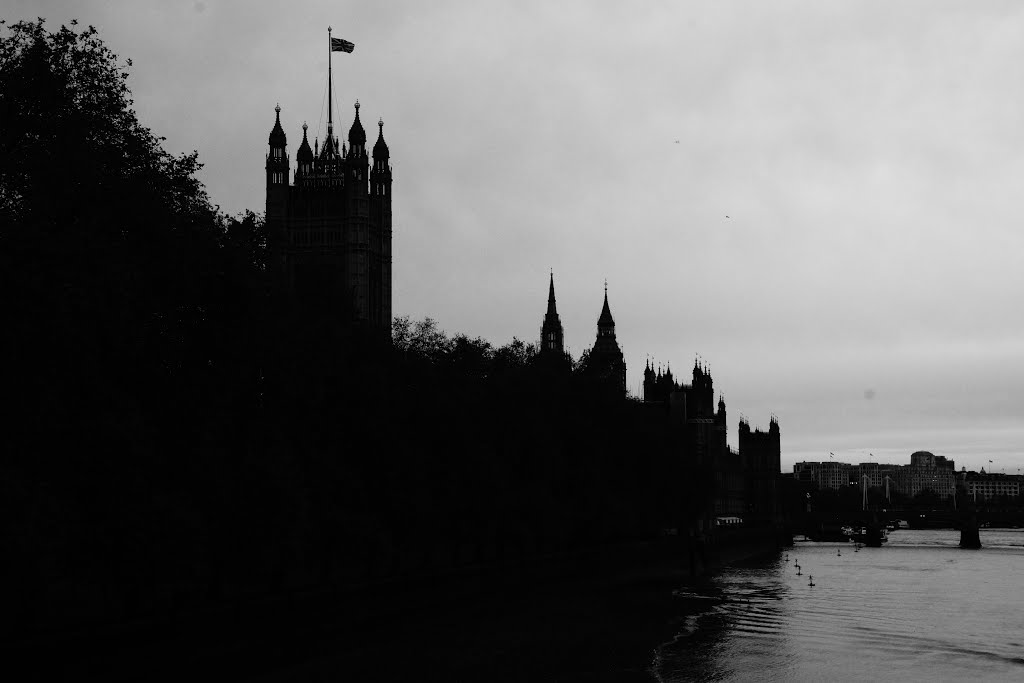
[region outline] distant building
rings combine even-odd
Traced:
[[[942,469],[955,470],[955,462],[942,456],[936,456],[927,451],[918,451],[911,454],[911,466],[926,469]]]
[[[1008,475],[1000,473],[986,473],[983,468],[980,473],[976,472],[962,472],[961,475],[964,488],[968,496],[974,500],[988,500],[1002,496],[1015,497],[1020,496],[1022,477],[1018,475]]]
[[[929,489],[942,499],[951,495],[955,479],[954,461],[925,451],[917,451],[911,455],[911,464],[899,465],[869,462],[856,465],[834,461],[820,462],[802,462],[794,464],[794,477],[799,480],[814,482],[821,489],[837,489],[853,484],[862,485],[863,477],[867,477],[869,487],[883,488],[887,481],[894,490],[911,497]]]
[[[348,133],[348,147],[334,135],[330,106],[326,136],[322,146],[316,140],[312,149],[307,138],[307,126],[303,124],[303,139],[297,151],[293,180],[285,133],[280,120],[281,107],[276,107],[276,119],[269,137],[269,153],[266,159],[266,225],[269,256],[268,265],[282,287],[305,300],[320,302],[344,317],[390,338],[392,295],[392,253],[392,172],[389,162],[389,151],[383,137],[383,121],[378,121],[379,133],[373,149],[372,165],[366,145],[367,138],[359,117],[359,102],[355,102],[355,117]]]
[[[746,419],[740,419],[738,451],[727,445],[727,418],[725,400],[719,396],[716,408],[713,380],[708,369],[695,361],[690,384],[677,383],[668,367],[664,373],[647,364],[644,372],[643,401],[635,406],[645,428],[656,431],[668,428],[673,449],[686,461],[683,469],[690,477],[697,473],[708,478],[708,514],[725,519],[763,522],[777,519],[781,444],[779,423],[772,415],[768,430],[752,429]],[[618,343],[605,285],[603,306],[597,322],[597,335],[593,346],[588,352],[583,372],[593,380],[595,388],[610,396],[624,400],[626,396],[626,364]],[[563,330],[558,314],[552,273],[549,280],[548,306],[540,328],[539,359],[546,362],[564,357]]]
[[[847,486],[854,481],[852,471],[853,466],[848,463],[829,461],[822,462],[800,462],[794,464],[794,475],[799,480],[816,483],[819,489],[839,489]]]
[[[777,513],[777,495],[780,472],[781,439],[778,421],[772,416],[767,431],[752,429],[745,418],[740,419],[738,431],[738,450],[733,450],[727,446],[727,413],[724,398],[719,396],[716,409],[712,376],[706,367],[695,361],[690,384],[677,383],[669,367],[663,372],[646,364],[644,376],[644,404],[650,406],[665,405],[672,421],[683,426],[684,448],[691,466],[701,465],[714,475],[713,506],[716,515],[766,519]]]
[[[868,487],[884,487],[886,476],[891,479],[892,471],[894,467],[890,465],[872,462],[862,463],[850,467],[850,481],[855,482],[859,485],[863,485],[864,477],[867,477]]]

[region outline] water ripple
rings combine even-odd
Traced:
[[[1024,661],[1018,634],[1024,631],[1024,599],[1014,580],[1024,545],[1024,532],[1001,532],[981,551],[960,551],[957,532],[899,532],[888,547],[837,554],[836,544],[801,544],[789,551],[789,563],[781,557],[762,566],[727,569],[699,591],[678,591],[677,597],[698,608],[673,639],[657,648],[650,672],[663,681],[718,680],[875,680],[883,678],[902,680],[1024,680]],[[815,587],[808,586],[809,576],[814,575]],[[794,563],[803,567],[798,577]]]

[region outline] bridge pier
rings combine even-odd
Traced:
[[[960,547],[966,549],[980,549],[982,546],[980,540],[979,528],[978,526],[977,515],[972,512],[962,518],[961,530]]]

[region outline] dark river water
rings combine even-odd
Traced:
[[[885,547],[855,551],[852,544],[797,542],[793,548],[766,559],[724,569],[713,576],[687,586],[663,572],[554,584],[505,593],[497,586],[483,595],[453,604],[428,603],[424,608],[373,620],[350,632],[320,634],[306,657],[281,667],[262,668],[240,677],[255,681],[437,681],[638,683],[692,681],[1024,681],[1024,530],[981,530],[982,550],[959,550],[959,532],[950,530],[894,531]]]
[[[677,591],[676,598],[694,606],[679,623],[676,636],[655,649],[649,672],[660,681],[880,681],[1024,681],[1024,530],[981,530],[982,550],[959,550],[959,532],[948,530],[900,530],[892,533],[883,548],[855,550],[851,544],[799,543],[773,561],[723,570],[702,588]]]

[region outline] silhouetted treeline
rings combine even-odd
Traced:
[[[605,400],[572,359],[544,360],[519,339],[498,348],[479,338],[444,335],[432,321],[395,320],[393,345],[382,344],[349,322],[342,307],[295,299],[274,287],[267,271],[262,216],[226,217],[212,204],[195,175],[200,166],[196,153],[173,157],[134,114],[123,63],[103,45],[93,28],[64,27],[50,33],[41,21],[0,26],[0,263],[9,405],[0,444],[2,637],[71,625],[165,614],[228,599],[429,573],[481,563],[515,562],[527,555],[625,539],[650,537],[695,511],[684,507],[699,484],[683,474],[667,430],[650,426],[637,403]]]

